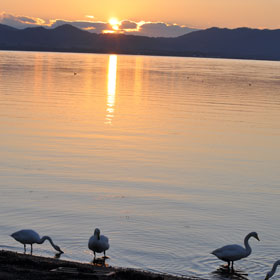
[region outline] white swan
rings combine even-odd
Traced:
[[[55,245],[52,240],[49,236],[43,236],[41,239],[38,233],[33,230],[29,229],[24,229],[11,234],[11,235],[15,240],[23,244],[24,246],[24,254],[26,251],[26,244],[30,244],[31,246],[31,255],[33,251],[33,247],[32,246],[34,243],[41,244],[46,240],[48,240],[54,249],[61,253],[63,253],[59,246]]]
[[[100,235],[100,231],[97,227],[94,232],[94,235],[91,236],[88,243],[88,248],[94,252],[94,259],[96,256],[96,252],[99,253],[104,253],[104,257],[106,257],[106,250],[108,250],[110,246],[109,244],[109,240],[106,236],[102,235]]]
[[[226,262],[228,262],[228,267],[230,267],[230,262],[232,262],[232,269],[233,267],[233,262],[249,256],[251,254],[252,250],[250,246],[248,241],[250,237],[256,238],[259,242],[259,238],[257,233],[255,232],[251,232],[245,237],[244,242],[245,248],[239,245],[234,244],[232,245],[227,245],[223,247],[217,249],[210,253],[216,256],[218,258]]]
[[[280,260],[279,260],[275,262],[271,270],[271,271],[266,274],[265,280],[267,280],[273,276],[275,272],[278,265],[280,265]]]

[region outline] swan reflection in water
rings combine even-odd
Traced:
[[[58,254],[57,252],[54,256],[55,259],[60,259],[60,256],[64,253],[60,252]]]
[[[91,262],[94,266],[102,267],[106,267],[110,266],[106,263],[106,259],[108,259],[108,257],[103,257],[97,258],[95,256]]]
[[[220,266],[217,270],[212,272],[212,273],[215,277],[213,278],[218,279],[223,279],[242,280],[248,280],[248,274],[243,271],[239,270],[228,269],[230,268],[227,266]]]

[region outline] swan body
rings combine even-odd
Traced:
[[[33,248],[32,246],[34,243],[41,244],[46,240],[48,240],[54,249],[61,253],[63,253],[59,246],[55,245],[52,240],[49,236],[43,236],[41,239],[39,235],[36,231],[29,229],[25,229],[12,233],[11,236],[12,237],[17,241],[23,244],[24,246],[24,254],[26,251],[26,244],[30,244],[31,246],[31,253],[32,255]]]
[[[210,253],[216,256],[218,258],[226,262],[228,262],[228,266],[230,266],[230,262],[232,262],[232,268],[233,266],[233,262],[249,256],[251,254],[252,250],[248,242],[251,236],[259,240],[258,235],[256,232],[251,232],[245,237],[244,242],[245,248],[239,245],[235,244],[231,245],[227,245],[223,247],[217,249]]]
[[[277,266],[280,265],[280,260],[279,260],[275,262],[271,270],[272,271],[269,271],[266,275],[265,280],[267,280],[272,277],[275,273]]]
[[[100,235],[100,231],[97,227],[94,232],[94,235],[91,236],[88,243],[88,248],[94,252],[94,257],[96,257],[96,253],[104,253],[104,257],[106,257],[106,250],[108,250],[110,246],[109,244],[109,240],[106,236],[102,235]]]

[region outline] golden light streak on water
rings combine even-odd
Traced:
[[[109,57],[108,70],[108,75],[107,94],[107,108],[106,113],[107,111],[105,122],[107,124],[112,124],[112,120],[114,116],[114,110],[115,112],[114,105],[115,107],[116,87],[117,67],[117,55],[110,55]]]

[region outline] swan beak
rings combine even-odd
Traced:
[[[256,238],[259,242],[260,240],[258,236]]]
[[[57,251],[61,254],[65,253],[60,249],[60,248],[59,246],[57,249]]]

